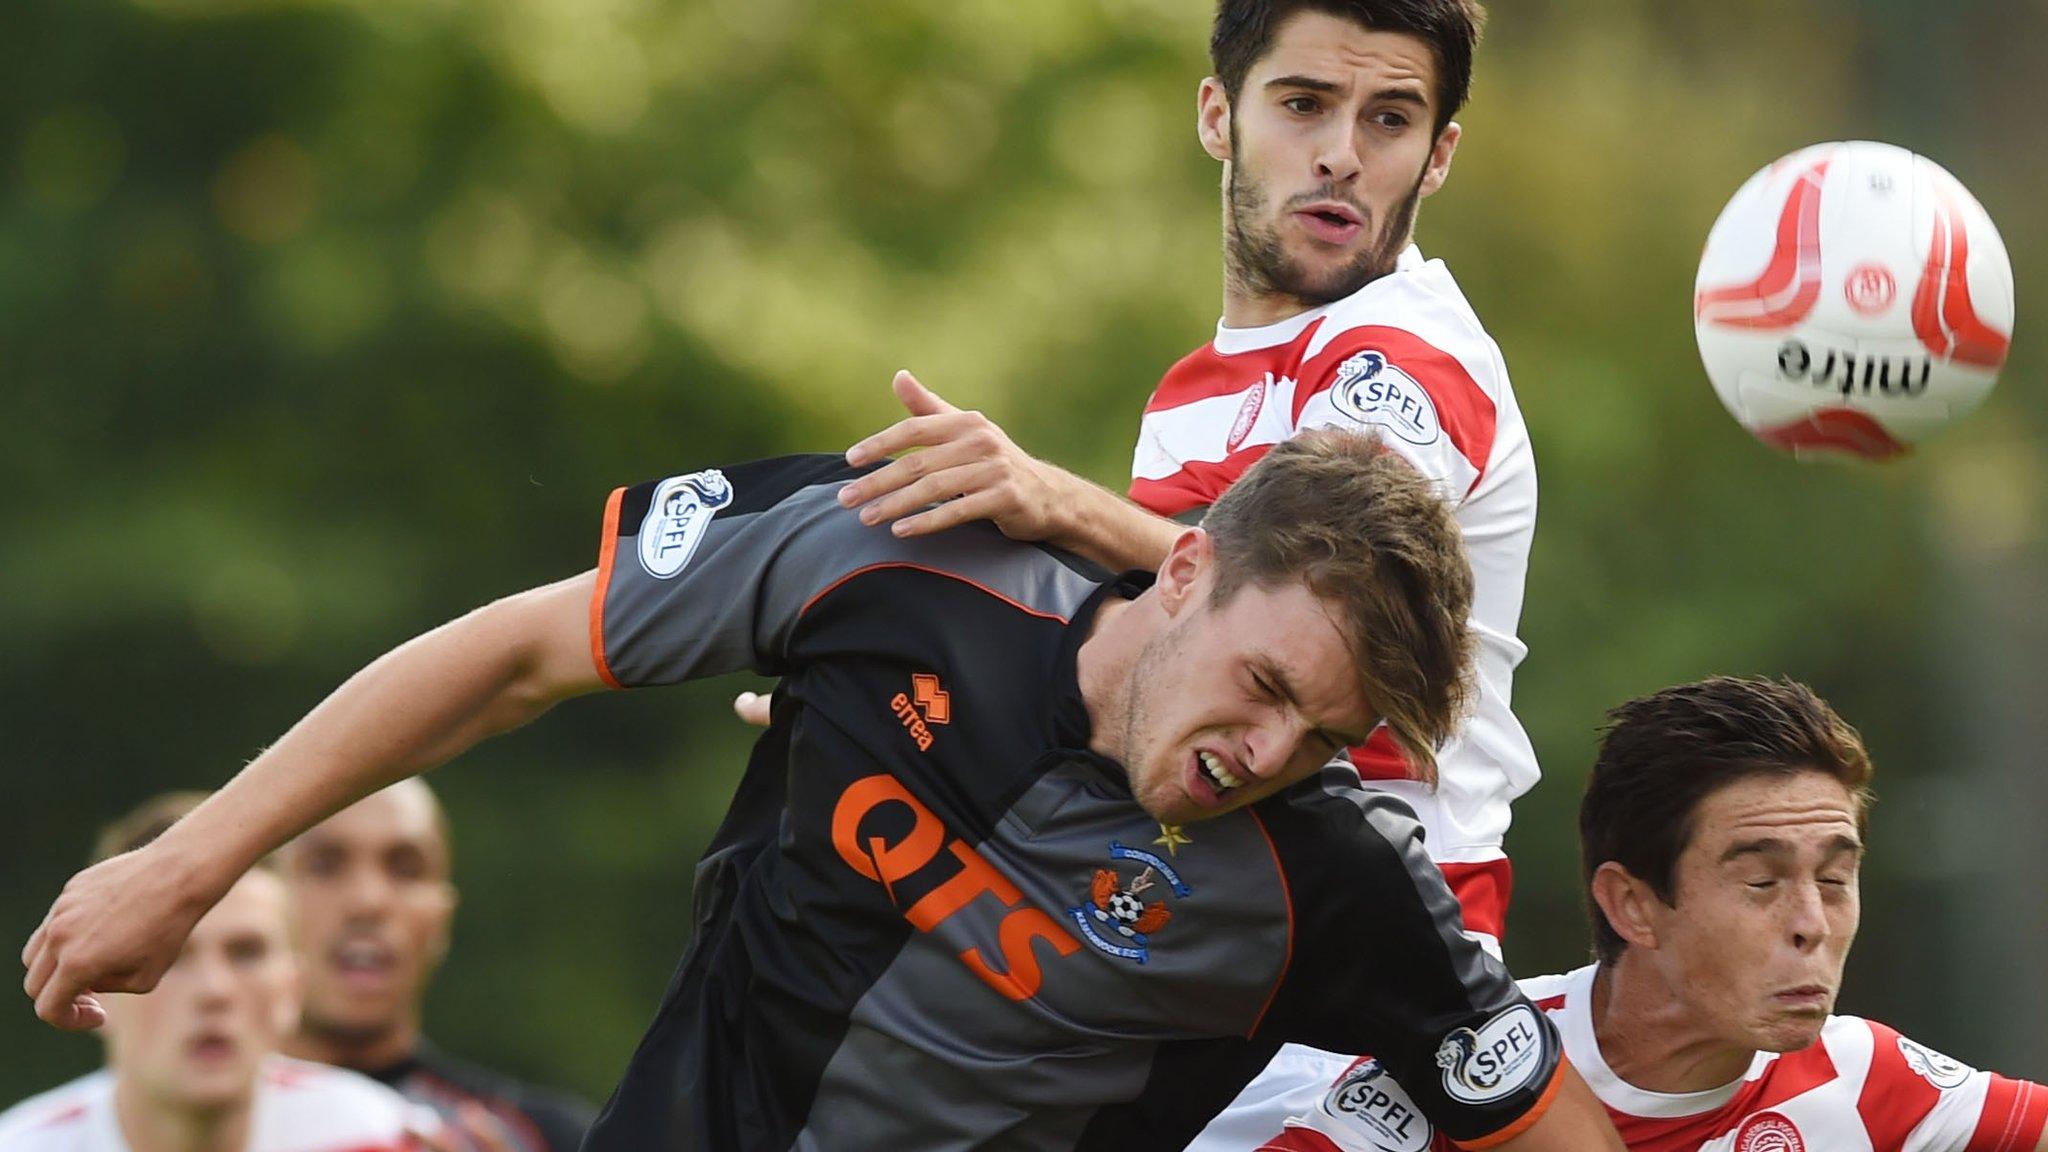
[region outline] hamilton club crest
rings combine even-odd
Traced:
[[[1090,944],[1107,953],[1143,964],[1148,961],[1150,940],[1172,922],[1173,912],[1164,898],[1168,893],[1180,900],[1193,894],[1172,865],[1155,854],[1112,841],[1109,847],[1113,865],[1094,870],[1087,901],[1067,911]],[[1137,866],[1127,879],[1123,865]]]

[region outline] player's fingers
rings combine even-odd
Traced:
[[[85,994],[74,999],[72,1006],[72,1027],[76,1030],[92,1030],[100,1028],[106,1023],[107,1016],[103,1003],[93,994]]]
[[[79,1001],[87,996],[86,988],[60,970],[51,975],[43,984],[35,1002],[36,1015],[45,1022],[61,1029],[74,1030],[80,1026],[77,1022],[79,1015]]]
[[[906,409],[915,415],[939,415],[955,413],[959,410],[923,384],[909,370],[898,370],[892,382],[892,390]]]
[[[47,947],[40,947],[32,958],[26,971],[23,986],[25,994],[33,1000],[39,999],[43,989],[47,984],[56,966],[55,950]]]
[[[36,960],[42,951],[47,935],[47,919],[35,929],[24,946],[21,957],[24,970],[34,970]]]
[[[916,514],[932,504],[978,493],[989,485],[990,466],[980,461],[946,468],[922,477],[915,482],[868,503],[861,508],[860,518],[865,525],[878,525]]]
[[[961,441],[938,443],[922,451],[905,455],[843,486],[838,493],[839,504],[846,507],[858,507],[914,486],[927,478],[978,460],[978,452],[973,444]]]
[[[909,416],[861,440],[846,451],[848,464],[858,467],[917,448],[930,448],[951,442],[982,427],[986,422],[979,414],[949,410],[942,413]]]
[[[981,493],[949,501],[897,520],[890,527],[897,537],[910,537],[927,535],[977,520],[994,519],[1000,508],[1000,498],[990,493]]]
[[[737,717],[746,724],[765,728],[771,722],[771,697],[752,692],[741,692],[735,698],[732,706]]]

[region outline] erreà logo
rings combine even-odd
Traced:
[[[934,741],[930,726],[942,726],[950,723],[950,694],[943,689],[939,677],[929,673],[917,673],[912,676],[912,690],[911,694],[897,693],[890,701],[891,709],[920,751],[929,751]]]
[[[1460,1103],[1483,1104],[1500,1100],[1529,1085],[1542,1066],[1542,1032],[1534,1009],[1523,1003],[1500,1013],[1478,1029],[1459,1028],[1444,1038],[1435,1055],[1445,1092]]]
[[[715,469],[667,479],[658,484],[638,534],[638,551],[643,568],[656,579],[670,579],[680,572],[694,555],[713,516],[733,501],[734,489],[721,472]]]
[[[1330,401],[1339,412],[1364,425],[1384,429],[1404,441],[1420,446],[1436,443],[1442,431],[1437,411],[1427,390],[1405,372],[1391,364],[1382,352],[1368,350],[1354,354],[1339,366]]]

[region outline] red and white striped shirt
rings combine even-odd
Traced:
[[[1829,1017],[1816,1044],[1792,1054],[1759,1053],[1742,1079],[1710,1091],[1676,1095],[1645,1091],[1622,1080],[1606,1065],[1595,1036],[1590,1008],[1595,966],[1522,982],[1521,987],[1558,1026],[1567,1058],[1603,1102],[1630,1152],[2032,1152],[2048,1124],[2048,1088],[1965,1066],[1900,1035],[1884,1024],[1851,1016]],[[1190,1152],[1414,1152],[1451,1146],[1429,1130],[1401,1089],[1370,1060],[1289,1046],[1190,1147]]]
[[[1512,804],[1539,776],[1533,749],[1509,707],[1512,673],[1527,651],[1516,636],[1536,510],[1536,475],[1529,440],[1499,352],[1442,261],[1428,261],[1412,246],[1400,257],[1395,271],[1341,300],[1256,330],[1219,327],[1214,341],[1183,359],[1165,375],[1146,407],[1134,459],[1131,499],[1160,515],[1181,516],[1209,505],[1272,446],[1306,429],[1333,425],[1374,431],[1453,500],[1476,581],[1472,625],[1478,640],[1476,707],[1455,741],[1439,754],[1439,784],[1434,793],[1414,781],[1385,731],[1351,755],[1363,778],[1400,795],[1415,808],[1427,831],[1427,847],[1464,905],[1468,930],[1498,940],[1513,879],[1502,848]]]
[[[337,1068],[272,1056],[260,1071],[246,1152],[415,1152],[426,1147],[416,1136],[438,1130],[440,1123],[430,1112],[366,1077]],[[114,1109],[114,1075],[104,1069],[24,1101],[0,1115],[0,1152],[130,1152]]]

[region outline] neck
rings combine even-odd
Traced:
[[[1754,1061],[1756,1050],[1719,1038],[1645,956],[1627,949],[1614,964],[1602,963],[1595,973],[1591,1004],[1595,1036],[1602,1058],[1618,1078],[1642,1090],[1670,1094],[1701,1092],[1723,1087],[1741,1078]]]
[[[1274,293],[1254,291],[1242,283],[1242,278],[1234,273],[1226,277],[1223,313],[1223,325],[1230,328],[1256,328],[1278,323],[1320,306],[1296,297]]]
[[[1148,607],[1150,591],[1133,601],[1110,595],[1100,605],[1090,623],[1090,630],[1076,654],[1076,677],[1090,724],[1090,750],[1122,763],[1126,750],[1122,747],[1125,726],[1122,722],[1129,705],[1129,671],[1143,642],[1130,625],[1140,617],[1128,615],[1141,605]]]
[[[115,1112],[121,1132],[132,1152],[244,1152],[249,1140],[252,1096],[246,1096],[234,1104],[215,1109],[183,1109],[162,1106],[150,1100],[130,1079],[118,1078],[115,1090]]]
[[[291,1057],[368,1073],[380,1072],[410,1058],[419,1046],[418,1018],[409,1016],[389,1027],[373,1029],[350,1029],[306,1018],[299,1030],[281,1045],[281,1052]]]

